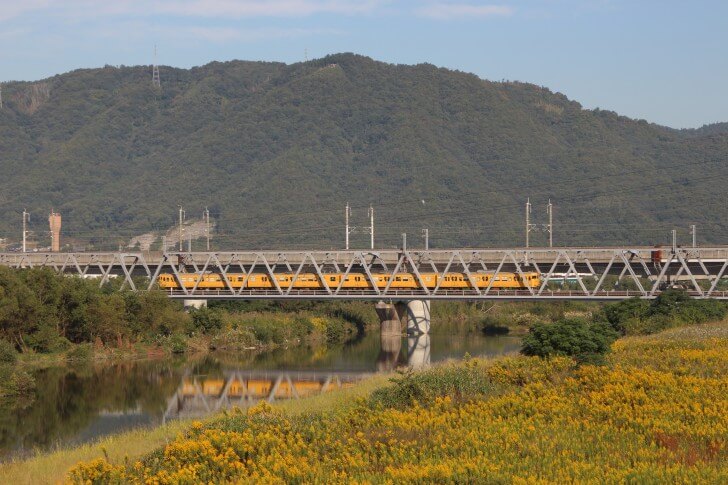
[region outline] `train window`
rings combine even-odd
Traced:
[[[332,276],[331,278],[330,276],[330,281],[335,282],[336,278],[337,277]]]
[[[396,276],[395,281],[401,281],[401,277],[397,277]]]

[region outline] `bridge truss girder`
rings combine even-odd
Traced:
[[[660,259],[653,259],[653,248],[562,248],[342,251],[268,251],[133,253],[0,253],[0,264],[16,268],[47,266],[59,272],[98,277],[100,286],[113,277],[123,278],[121,288],[152,289],[160,273],[172,274],[181,288],[170,292],[169,297],[187,299],[347,299],[372,300],[452,299],[469,300],[497,299],[520,300],[559,299],[615,300],[633,297],[654,298],[675,279],[684,281],[690,294],[695,297],[728,299],[728,292],[718,287],[721,279],[728,277],[728,248],[677,248],[673,251],[662,249]],[[486,288],[478,288],[473,275],[480,271],[522,274],[535,271],[542,275],[542,283],[536,288],[509,290],[494,287],[495,276]],[[226,288],[211,291],[199,287],[199,282],[192,288],[185,288],[181,279],[182,273],[207,273],[219,273]],[[444,275],[449,272],[463,273],[467,280],[467,288],[442,288],[440,277],[436,287],[427,289],[422,276],[424,272]],[[337,285],[330,285],[324,275],[342,272],[346,276],[353,272],[364,274],[372,289],[344,289],[343,280]],[[400,272],[412,273],[420,289],[398,289],[392,287],[393,278],[389,278],[385,288],[378,288],[373,274],[393,275]],[[316,274],[322,282],[322,289],[298,289],[292,287],[303,272]],[[253,272],[268,275],[275,288],[264,290],[247,288],[248,276]],[[290,287],[281,287],[274,275],[282,271],[294,274]],[[575,289],[553,289],[553,282],[561,276],[574,284]],[[239,289],[232,284],[229,274],[246,275]],[[136,276],[148,278],[145,288],[137,288]],[[613,278],[619,287],[610,286]],[[626,282],[632,289],[622,289]]]

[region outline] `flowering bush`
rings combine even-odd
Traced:
[[[208,482],[317,483],[487,482],[492,483],[568,483],[572,482],[643,483],[728,483],[728,412],[728,336],[695,333],[624,339],[615,343],[606,367],[575,366],[573,360],[563,357],[546,360],[528,357],[509,358],[498,362],[470,361],[455,370],[433,370],[415,382],[427,393],[427,402],[390,407],[363,401],[326,413],[288,416],[265,404],[212,421],[208,426],[197,422],[186,436],[179,437],[159,452],[131,465],[114,465],[101,460],[78,464],[69,474],[69,482],[194,483]],[[441,390],[453,389],[451,377],[457,376],[459,389],[473,393],[472,399],[458,399],[432,391],[433,385]],[[498,386],[498,392],[477,392],[486,386]]]

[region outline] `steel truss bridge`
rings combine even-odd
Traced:
[[[0,265],[16,268],[48,267],[65,274],[75,274],[87,278],[98,278],[100,286],[115,278],[121,278],[121,288],[144,290],[153,288],[159,275],[165,273],[173,275],[180,287],[167,292],[171,298],[190,300],[199,299],[286,299],[397,300],[617,300],[635,297],[650,299],[672,285],[679,284],[693,297],[728,299],[728,247],[683,248],[619,247],[587,248],[550,248],[406,250],[258,251],[174,252],[0,253]],[[537,271],[543,276],[540,287],[524,289],[504,289],[492,287],[495,278],[491,278],[489,287],[477,287],[472,276],[479,271],[518,273]],[[450,272],[464,273],[469,283],[468,288],[427,288],[420,274],[426,272],[444,274]],[[278,272],[294,273],[294,281],[301,273],[316,273],[322,282],[322,289],[282,288],[274,276]],[[396,274],[402,272],[411,272],[419,283],[419,289],[390,289],[391,280],[385,288],[377,288],[372,273]],[[180,279],[182,273],[216,273],[221,275],[225,289],[185,288]],[[342,284],[329,286],[324,276],[328,273],[360,273],[366,275],[372,289],[344,289]],[[227,275],[261,273],[268,275],[275,286],[271,289],[234,288]]]

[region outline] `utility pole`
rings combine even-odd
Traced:
[[[676,230],[674,229],[671,231],[672,235],[672,250],[673,254],[676,254],[677,252],[677,243]]]
[[[548,224],[549,240],[549,247],[553,247],[553,206],[550,199],[549,200],[547,207],[548,220],[549,220]]]
[[[0,109],[4,108],[3,107],[2,90],[2,84],[0,84]]]
[[[179,225],[178,229],[179,245],[179,250],[181,253],[184,249],[183,242],[183,224],[185,216],[185,212],[184,210],[180,205],[179,210]]]
[[[206,224],[205,234],[206,232],[206,249],[208,253],[210,250],[210,215],[209,210],[206,206],[204,213],[202,214]]]
[[[167,250],[167,236],[165,235],[161,237],[162,253],[165,254]]]
[[[349,239],[350,231],[349,222],[349,218],[351,214],[351,209],[348,202],[347,203],[345,209],[345,249],[349,251]]]
[[[425,250],[429,250],[429,229],[426,228],[422,230],[425,244]]]
[[[402,252],[405,253],[407,252],[407,237],[406,233],[402,233]]]
[[[692,247],[695,248],[697,247],[696,240],[696,226],[694,223],[692,226],[691,224],[691,229],[690,233],[692,236]]]
[[[372,206],[370,205],[368,213],[370,220],[370,242],[371,248],[373,251],[374,247],[374,210]]]
[[[530,198],[527,198],[525,213],[526,219],[526,248],[530,248],[530,233],[532,229],[532,224],[531,226],[530,221],[531,207]]]
[[[30,219],[30,213],[28,213],[24,208],[23,213],[23,222],[22,227],[23,225],[22,236],[22,252],[25,253],[26,251],[26,244],[27,228],[26,224],[29,223]]]

